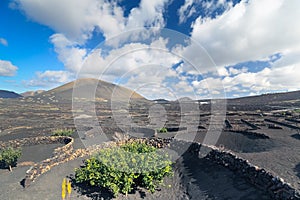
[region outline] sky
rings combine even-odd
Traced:
[[[300,17],[300,0],[150,0],[5,0],[1,0],[0,7],[0,89],[14,91],[19,93],[32,90],[48,90],[79,78],[96,78],[122,85],[135,91],[150,99],[166,98],[173,99],[187,96],[194,99],[209,98],[236,97],[268,93],[300,90],[300,28],[298,24]]]

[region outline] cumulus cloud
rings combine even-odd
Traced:
[[[177,12],[179,16],[179,22],[180,24],[186,22],[187,20],[188,19],[197,14],[197,15],[202,17],[203,18],[212,18],[212,16],[216,15],[219,13],[214,13],[218,10],[221,11],[219,10],[225,11],[230,9],[234,6],[232,1],[222,0],[210,0],[206,1],[190,0],[185,0],[184,4],[179,8]],[[201,10],[201,12],[197,12],[197,10]]]
[[[8,46],[8,43],[6,39],[2,38],[0,38],[0,44],[5,45],[3,46]]]
[[[72,1],[66,0],[39,1],[33,0],[15,0],[16,4],[17,4],[19,9],[23,10],[29,18],[42,24],[50,27],[58,33],[63,33],[73,40],[83,41],[87,39],[91,36],[91,33],[97,25],[101,27],[107,34],[115,33],[120,28],[119,24],[121,24],[123,19],[123,14],[121,9],[115,5],[117,3],[110,3],[106,1],[102,0],[76,0]]]
[[[117,1],[97,0],[75,0],[71,2],[68,0],[37,1],[33,0],[14,0],[19,9],[23,10],[29,18],[42,24],[49,26],[58,33],[64,34],[68,38],[83,43],[89,38],[91,37],[92,33],[96,28],[100,29],[103,34],[106,38],[109,38],[131,29],[147,26],[164,26],[164,19],[163,17],[164,5],[168,0],[151,0],[153,1],[143,0],[140,2],[140,6],[131,10],[129,16],[125,19],[123,9],[117,3]]]
[[[102,56],[101,49],[94,51],[85,58],[83,66],[80,72],[79,76],[83,76],[99,78],[107,81],[119,83],[132,89],[136,89],[146,87],[153,85],[159,86],[164,84],[166,78],[179,76],[171,67],[177,63],[180,62],[181,58],[171,53],[167,48],[167,40],[160,38],[153,41],[149,44],[137,43],[133,43],[127,44],[122,47],[110,51],[108,55]]]
[[[59,59],[64,65],[66,71],[49,71],[37,73],[36,80],[32,80],[31,85],[41,85],[61,83],[70,79],[78,73],[80,77],[92,77],[122,84],[133,89],[138,89],[142,91],[149,97],[167,94],[173,96],[192,93],[196,90],[198,94],[206,95],[210,93],[214,95],[221,95],[223,91],[241,93],[245,92],[252,93],[262,92],[270,90],[299,89],[299,82],[295,74],[299,74],[300,52],[300,28],[297,23],[300,13],[297,9],[300,5],[299,0],[244,0],[233,6],[232,1],[220,0],[202,1],[186,0],[178,11],[179,22],[183,23],[196,14],[200,16],[192,24],[191,40],[177,45],[172,49],[168,49],[168,40],[164,38],[151,38],[147,27],[165,27],[164,11],[168,0],[141,0],[139,6],[132,9],[126,18],[123,10],[116,1],[98,0],[75,0],[71,2],[67,0],[40,1],[30,0],[14,0],[18,8],[24,11],[29,18],[52,28],[56,32],[50,38]],[[86,41],[91,38],[94,30],[99,30],[107,40],[106,45],[91,52],[85,46]],[[270,66],[255,72],[247,67],[235,67],[236,64],[244,63],[248,61],[259,61],[270,62]],[[270,61],[270,56],[280,54],[281,58],[274,63]],[[226,12],[214,17],[209,16],[220,8]],[[205,10],[202,17],[198,12],[198,5]],[[143,27],[140,31],[127,32],[130,30]],[[179,63],[182,63],[174,69],[171,67]],[[145,42],[149,36],[152,40]],[[148,89],[151,84],[154,89]],[[108,39],[118,35],[115,39]],[[170,88],[164,90],[158,88]]]
[[[56,71],[46,70],[48,71],[41,72],[37,72],[36,75],[33,79],[29,81],[24,81],[25,85],[32,87],[43,87],[50,88],[48,87],[58,86],[65,83],[70,81],[74,79],[74,74],[71,73],[67,71]]]
[[[214,75],[210,77],[205,77],[201,80],[193,81],[193,85],[199,93],[208,93],[210,87],[214,94],[224,90],[230,92],[254,94],[271,91],[293,90],[300,89],[300,83],[295,74],[299,74],[300,54],[300,28],[297,24],[300,14],[297,9],[300,5],[300,2],[296,0],[287,1],[283,0],[274,1],[270,0],[252,0],[250,1],[243,1],[231,8],[221,15],[215,18],[197,18],[192,25],[191,37],[195,42],[185,46],[177,47],[176,51],[184,57],[188,59],[190,63],[197,63],[203,74],[210,74]],[[253,70],[249,72],[247,66],[241,68],[229,67],[249,61],[258,61],[269,62],[270,66],[258,71]],[[214,62],[210,61],[205,53],[199,53],[198,47],[202,45]],[[281,54],[280,59],[275,62],[271,61],[271,55]],[[187,71],[191,67],[186,62],[181,67],[183,71]],[[186,10],[193,5],[193,1],[186,0]],[[214,6],[205,1],[206,7]]]
[[[180,7],[178,11],[179,19],[179,23],[182,23],[186,21],[188,17],[189,18],[194,12],[194,10],[192,6],[194,2],[194,0],[185,0],[185,3]]]
[[[18,67],[13,65],[10,61],[0,60],[0,76],[13,76],[15,75],[17,70],[18,70]]]
[[[51,40],[55,46],[55,51],[59,54],[59,59],[64,63],[65,67],[79,78],[88,77],[98,78],[106,81],[118,83],[122,85],[135,90],[138,89],[144,92],[143,95],[153,99],[153,94],[150,89],[147,93],[144,88],[149,88],[150,84],[153,87],[166,85],[167,79],[171,77],[180,77],[180,72],[175,72],[171,67],[182,60],[176,55],[171,53],[167,47],[168,39],[164,39],[160,37],[156,38],[152,42],[148,44],[140,42],[134,42],[125,44],[121,47],[112,49],[104,53],[106,47],[100,47],[91,52],[87,53],[86,49],[71,41],[61,34],[56,34],[51,37]],[[174,91],[178,96],[179,90],[183,90],[183,83],[179,83],[177,88],[173,84]],[[165,95],[163,90],[161,90],[155,94],[163,96]]]
[[[62,34],[55,34],[50,37],[51,42],[55,45],[54,46],[55,51],[58,55],[58,58],[64,65],[69,71],[74,72],[74,73],[79,71],[82,66],[83,62],[84,59],[87,53],[87,51],[85,48],[81,48],[77,43],[70,40],[64,35]]]
[[[211,91],[225,91],[229,93],[237,93],[234,95],[238,96],[241,94],[257,94],[276,91],[293,91],[299,89],[300,81],[298,75],[300,72],[300,62],[289,65],[278,67],[273,67],[279,64],[275,62],[271,67],[267,67],[257,72],[248,72],[246,68],[243,68],[240,70],[229,68],[228,71],[231,72],[231,76],[221,77],[214,77],[206,78],[200,81],[194,81],[193,86],[197,89],[199,93],[209,93],[208,87],[213,89]],[[206,89],[202,89],[206,87]]]
[[[214,19],[209,19],[203,20],[200,16],[193,24],[192,38],[200,43],[208,52],[218,66],[234,65],[241,62],[265,59],[267,57],[274,54],[288,51],[292,52],[299,47],[300,41],[300,28],[297,24],[297,20],[294,19],[300,19],[300,12],[296,9],[300,6],[300,2],[296,0],[287,1],[281,0],[276,1],[268,0],[252,0],[248,2],[243,1],[222,15]],[[184,49],[183,54],[190,54],[194,52],[194,47],[191,46]],[[202,62],[205,66],[210,67],[209,63]]]

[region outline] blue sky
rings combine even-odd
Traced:
[[[46,0],[42,1],[32,0],[5,0],[0,2],[1,19],[0,24],[0,89],[10,90],[18,92],[41,89],[47,90],[81,77],[100,78],[107,81],[118,83],[135,90],[150,99],[161,98],[172,99],[187,96],[194,98],[234,97],[280,91],[300,90],[300,80],[297,75],[300,74],[300,28],[297,23],[300,17],[298,10],[300,2],[296,0],[279,0],[275,2],[271,0],[207,0],[203,1],[193,0],[134,0],[130,1],[120,0]]]

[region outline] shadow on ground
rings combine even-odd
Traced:
[[[226,148],[235,152],[242,153],[257,153],[269,151],[277,146],[277,144],[271,139],[264,139],[254,136],[248,136],[241,133],[230,132],[228,131],[223,131],[219,138],[217,143],[216,146],[222,146]],[[196,142],[203,143],[205,136],[206,138],[207,132],[205,131],[198,131],[195,140]]]
[[[297,174],[297,175],[300,179],[300,163],[296,165],[294,169],[294,170]]]
[[[184,175],[182,181],[187,189],[187,192],[191,199],[203,199],[207,200],[222,199],[229,199],[254,200],[258,199],[265,200],[270,200],[269,195],[249,183],[239,175],[222,166],[212,162],[205,158],[198,158],[197,156],[190,153],[185,153],[182,157],[182,167]]]
[[[104,188],[94,187],[91,186],[87,183],[76,183],[75,179],[71,175],[72,184],[72,188],[74,188],[78,193],[78,194],[89,197],[90,198],[93,200],[109,200],[113,199],[113,194]]]
[[[0,170],[9,170],[8,166],[7,168],[4,162],[2,161],[0,161]],[[12,168],[16,167],[16,164],[12,166]]]
[[[300,134],[297,133],[292,135],[290,136],[296,139],[299,139],[300,141]]]
[[[74,178],[75,177],[69,177],[72,181],[72,188],[74,188],[78,194],[89,197],[90,198],[93,200],[110,200],[115,198],[111,192],[108,189],[99,187],[94,187],[90,185],[87,183],[83,183],[77,184]],[[139,193],[137,193],[140,198],[140,199],[144,199],[146,196],[146,192],[140,189],[136,188],[134,188],[132,192],[128,193],[131,194],[133,194],[137,192]],[[124,196],[120,194],[121,197]]]

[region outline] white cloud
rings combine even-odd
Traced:
[[[169,1],[167,0],[150,0],[152,1],[146,0],[141,0],[140,6],[137,8],[133,8],[130,13],[128,17],[127,25],[129,29],[146,26],[151,27],[163,27],[164,25],[164,17],[163,19],[164,5]]]
[[[19,7],[19,9],[23,10],[29,18],[42,24],[50,27],[58,33],[62,33],[72,40],[83,41],[90,37],[92,32],[96,26],[100,27],[107,34],[117,33],[121,29],[120,25],[124,22],[122,9],[117,6],[116,3],[110,3],[104,0],[72,0],[74,1],[64,0],[38,1],[34,0],[15,0]]]
[[[3,46],[8,46],[8,43],[6,39],[2,38],[0,38],[0,44],[5,45]]]
[[[185,0],[185,3],[180,7],[178,11],[179,19],[179,23],[182,23],[186,21],[188,17],[189,18],[193,13],[193,8],[192,6],[194,2],[194,0]]]
[[[166,77],[176,76],[175,72],[171,70],[171,66],[179,62],[180,58],[174,55],[166,48],[167,41],[160,38],[154,41],[150,44],[134,43],[127,44],[120,48],[111,50],[106,57],[101,56],[101,49],[92,53],[86,58],[81,70],[80,75],[87,76],[93,75],[108,81],[115,81],[117,80],[126,86],[132,88],[137,88],[144,84],[154,83],[161,84]]]
[[[271,0],[250,0],[247,4],[245,0],[215,19],[211,19],[203,20],[199,17],[193,24],[192,38],[200,43],[208,52],[218,66],[233,65],[242,62],[254,60],[260,60],[277,53],[291,51],[299,47],[300,43],[300,28],[296,19],[300,19],[300,13],[298,9],[300,2],[296,0],[288,0],[290,1],[279,0],[275,1]],[[183,54],[193,54],[195,49],[191,46],[183,50]],[[208,67],[211,67],[210,63],[201,62]],[[201,60],[201,56],[198,56],[198,60]]]
[[[199,94],[206,94],[211,95],[224,94],[224,88],[223,83],[221,78],[216,78],[208,77],[210,78],[206,78],[200,81],[193,81],[192,84]]]
[[[252,94],[256,94],[268,92],[285,91],[292,91],[300,89],[300,80],[298,76],[300,73],[300,62],[285,66],[279,67],[273,67],[278,64],[275,62],[271,67],[267,67],[260,71],[256,72],[248,72],[245,68],[237,71],[234,70],[234,73],[231,73],[231,77],[228,76],[224,77],[212,77],[204,79],[200,81],[194,81],[193,86],[198,89],[198,92],[201,93],[212,91],[221,91],[241,93]],[[202,89],[206,87],[208,89]]]
[[[228,70],[230,75],[236,75],[242,73],[244,73],[248,71],[248,68],[244,67],[243,67],[240,69],[235,68],[233,67],[229,67],[229,69]]]
[[[67,71],[56,71],[46,70],[48,71],[41,72],[37,72],[35,77],[32,80],[28,81],[24,81],[25,85],[32,87],[43,87],[48,88],[61,85],[74,79],[74,75],[71,73]]]
[[[67,39],[63,34],[56,34],[51,37],[51,41],[54,43],[56,52],[59,54],[59,58],[70,72],[77,73],[78,77],[89,77],[98,78],[106,81],[119,83],[127,87],[135,90],[138,89],[144,92],[149,85],[155,86],[163,86],[167,77],[179,77],[178,73],[171,69],[173,65],[180,62],[181,58],[171,53],[166,46],[168,41],[168,39],[158,38],[149,44],[139,43],[130,43],[126,44],[121,47],[110,50],[107,54],[103,55],[103,49],[99,48],[88,54],[85,49]],[[152,96],[150,91],[142,95],[153,98],[154,93]],[[154,94],[164,96],[165,94],[162,89],[161,92]],[[180,88],[179,87],[175,90],[178,92]]]
[[[233,3],[232,1],[220,0],[210,0],[206,1],[192,0],[185,0],[184,4],[179,8],[177,12],[179,16],[179,23],[183,23],[187,21],[186,20],[193,16],[194,14],[198,14],[198,16],[201,14],[206,16],[203,18],[211,18],[212,13],[219,9],[223,9],[226,11],[232,8],[233,7]],[[197,12],[200,8],[197,8],[200,7],[202,8],[201,12],[203,13]]]
[[[175,51],[191,63],[200,66],[198,69],[203,74],[210,72],[218,72],[213,73],[214,77],[205,78],[200,81],[194,81],[193,85],[201,94],[210,93],[216,93],[225,89],[226,92],[249,93],[256,94],[260,92],[286,90],[293,90],[300,89],[300,84],[298,76],[300,67],[300,28],[296,20],[300,18],[300,13],[297,8],[300,6],[300,2],[296,0],[285,1],[283,0],[274,1],[270,0],[250,0],[249,2],[243,1],[220,16],[214,19],[207,18],[203,20],[200,16],[194,23],[191,35],[192,40],[196,41],[185,47],[177,47]],[[260,71],[256,72],[248,72],[247,66],[240,69],[229,67],[246,61],[263,61],[270,62],[271,66]],[[270,55],[281,54],[281,58],[274,63],[271,62]],[[207,55],[203,52],[199,51],[201,44],[207,51],[213,62],[209,60]],[[188,67],[184,63],[181,67],[183,71],[187,71]],[[206,4],[209,7],[213,5]]]
[[[13,76],[15,75],[17,70],[18,70],[18,67],[13,65],[10,61],[0,60],[0,76]]]
[[[96,49],[88,54],[86,49],[77,45],[78,44],[70,42],[63,34],[56,34],[51,37],[51,41],[54,43],[56,52],[58,53],[60,59],[64,64],[68,70],[78,73],[80,70],[80,75],[93,76],[98,76],[104,73],[107,75],[111,75],[115,78],[119,77],[126,73],[136,69],[145,65],[149,65],[153,64],[160,65],[165,65],[170,67],[177,62],[179,62],[179,58],[169,52],[170,51],[166,48],[167,40],[159,38],[150,44],[136,43],[128,43],[121,47],[109,51],[108,54],[103,55],[103,48]]]
[[[73,42],[68,39],[62,34],[55,34],[50,37],[51,42],[55,45],[54,46],[55,50],[58,55],[59,60],[61,61],[68,70],[74,72],[78,72],[83,64],[83,60],[87,53],[86,49],[82,48],[80,48],[76,42]]]
[[[164,27],[164,17],[163,19],[164,4],[168,2],[167,0],[143,0],[140,2],[140,6],[131,10],[128,18],[124,18],[124,12],[122,8],[118,6],[116,1],[98,0],[72,0],[74,1],[64,0],[38,1],[33,0],[15,0],[19,8],[23,10],[29,18],[42,24],[49,26],[58,33],[64,34],[68,39],[83,43],[90,37],[95,28],[99,28],[105,37],[108,38],[118,35],[125,31],[146,26],[160,27]]]

